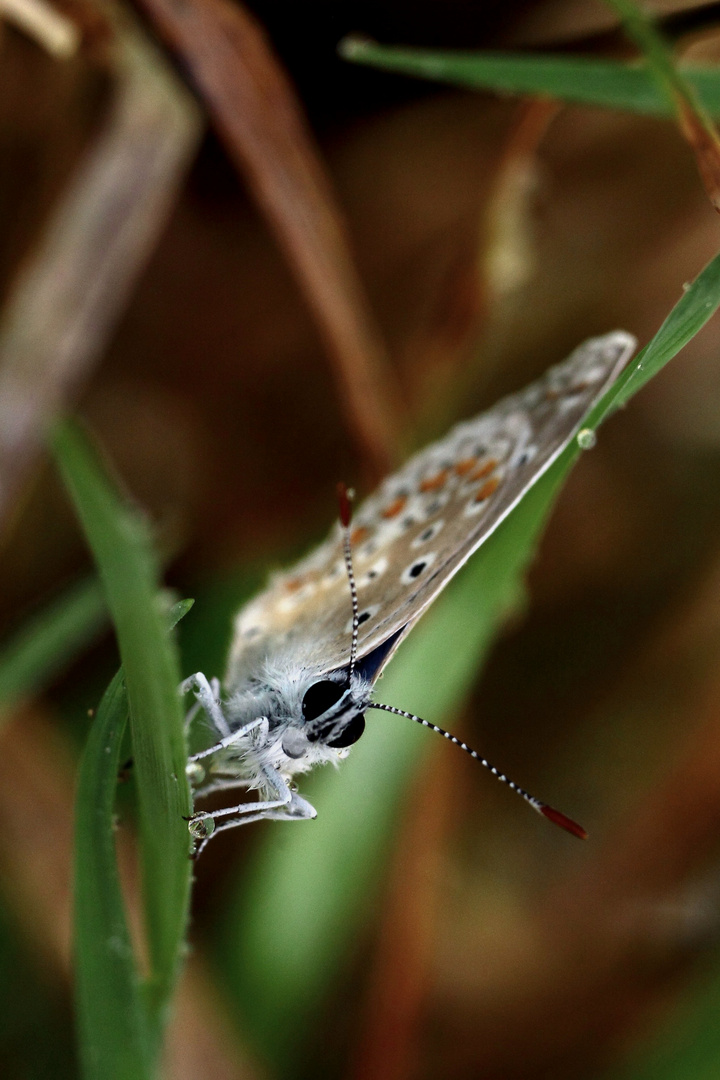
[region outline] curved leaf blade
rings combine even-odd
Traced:
[[[346,38],[339,47],[340,55],[347,60],[393,72],[469,89],[494,91],[514,95],[544,95],[573,104],[618,109],[646,115],[673,117],[674,104],[659,84],[649,65],[621,63],[609,60],[549,54],[444,50],[388,46],[356,38]],[[681,66],[679,70],[706,109],[714,116],[720,116],[720,72],[712,68]]]
[[[84,1080],[151,1080],[153,1054],[141,989],[127,926],[117,868],[113,824],[113,817],[121,743],[127,719],[127,698],[121,668],[107,689],[91,728],[80,765],[76,802],[74,893],[74,941],[76,1018],[81,1066]]]
[[[187,757],[178,689],[180,678],[174,641],[167,631],[167,615],[158,599],[158,572],[143,520],[118,496],[93,448],[80,427],[66,420],[56,426],[51,437],[54,455],[96,561],[109,610],[114,622],[126,680],[139,804],[140,845],[150,973],[146,989],[152,1017],[158,1029],[177,974],[187,921],[190,879],[190,838],[183,816],[190,814],[190,797],[185,771]]]

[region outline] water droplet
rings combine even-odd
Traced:
[[[193,818],[188,824],[189,831],[193,838],[202,840],[210,837],[215,832],[215,821],[209,814],[198,818]]]
[[[578,433],[576,438],[579,447],[583,450],[589,450],[595,447],[597,440],[597,436],[594,430],[587,428],[583,428]]]
[[[188,781],[193,788],[197,788],[205,780],[205,770],[199,762],[195,761],[190,761],[186,766],[186,773]]]

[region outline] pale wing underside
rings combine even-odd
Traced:
[[[397,632],[415,621],[474,551],[488,537],[573,438],[586,414],[622,372],[635,348],[635,339],[621,331],[582,344],[566,362],[549,370],[537,383],[495,405],[489,412],[453,428],[445,438],[415,455],[357,510],[353,525],[353,555],[361,619],[358,656],[365,656]],[[338,525],[326,542],[291,570],[275,577],[267,589],[238,613],[225,688],[235,690],[258,674],[266,661],[277,662],[294,655],[312,656],[320,671],[331,671],[348,664],[351,635],[351,599],[342,557],[341,534]]]

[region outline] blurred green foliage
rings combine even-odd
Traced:
[[[0,1060],[3,1064],[3,1075],[11,1077],[26,1077],[30,1080],[71,1080],[79,1075],[71,1020],[62,978],[57,970],[49,970],[45,960],[30,947],[21,929],[1,904],[0,909]]]

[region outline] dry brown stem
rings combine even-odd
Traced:
[[[115,84],[112,102],[102,130],[93,142],[31,256],[16,280],[0,324],[0,521],[7,517],[11,504],[54,416],[66,406],[102,352],[165,223],[200,136],[200,118],[193,100],[156,50],[126,18],[110,8],[110,21],[115,33],[111,54]]]
[[[189,0],[181,5],[170,0],[142,0],[145,8],[170,46],[190,68],[194,81],[229,155],[245,179],[289,261],[301,289],[313,313],[332,362],[348,422],[375,478],[387,472],[394,462],[400,430],[395,387],[380,335],[373,319],[350,250],[345,223],[321,158],[295,93],[261,29],[241,3],[228,0]]]

